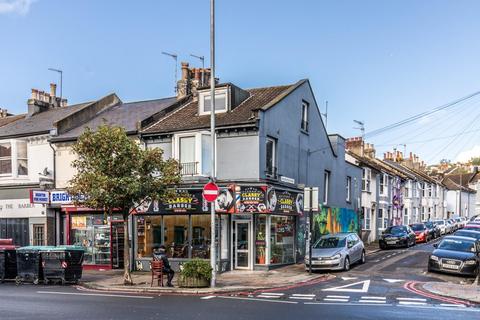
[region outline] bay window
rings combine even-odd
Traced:
[[[18,140],[9,140],[0,142],[0,176],[24,176],[28,175],[28,164],[27,143],[26,141]]]

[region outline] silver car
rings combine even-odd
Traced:
[[[354,233],[339,233],[335,234],[323,236],[313,244],[311,270],[342,270],[349,271],[351,264],[358,262],[361,263],[365,263],[365,249],[362,240]],[[305,266],[306,270],[309,270],[310,264],[308,253],[305,259]]]

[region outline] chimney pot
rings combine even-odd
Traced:
[[[193,71],[194,69],[194,76],[195,80],[200,81],[200,70],[202,69],[198,68],[194,68]]]
[[[189,77],[189,63],[187,62],[182,62],[181,64],[182,76],[182,80],[187,80]]]
[[[56,98],[56,91],[57,85],[54,83],[50,83],[50,96],[54,98],[55,96]]]

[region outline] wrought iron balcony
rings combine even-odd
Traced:
[[[199,174],[198,169],[198,162],[186,162],[180,164],[180,172],[182,176],[190,176],[197,175]]]

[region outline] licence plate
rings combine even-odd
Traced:
[[[458,270],[459,268],[459,266],[457,265],[447,264],[443,264],[442,267],[446,269]]]
[[[327,264],[330,262],[326,261],[313,261],[313,264],[316,265],[322,265]]]
[[[387,241],[387,244],[395,244],[398,242],[394,241]]]

